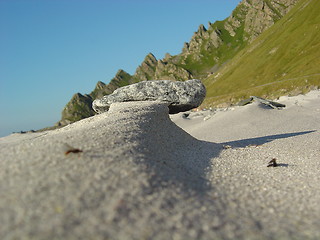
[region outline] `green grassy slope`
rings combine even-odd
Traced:
[[[241,51],[227,64],[215,74],[204,80],[207,90],[207,97],[205,101],[205,105],[216,105],[223,102],[234,103],[251,95],[273,98],[286,94],[295,92],[296,93],[309,89],[315,86],[320,86],[320,13],[319,15],[320,4],[320,0],[301,0],[289,13],[274,25],[262,34],[248,46]]]

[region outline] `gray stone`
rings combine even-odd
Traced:
[[[253,98],[251,96],[250,98],[242,100],[236,105],[240,106],[244,106],[253,102]]]
[[[281,109],[286,107],[286,105],[276,102],[261,98],[260,97],[252,96],[252,98],[253,100],[265,105],[271,108],[276,109]]]
[[[190,110],[199,106],[205,98],[206,92],[205,86],[201,82],[200,80],[192,79],[193,80],[181,81],[159,80],[145,81],[139,82],[131,85],[125,86],[115,90],[112,94],[104,96],[103,98],[94,100],[92,106],[97,113],[101,113],[107,111],[112,103],[134,101],[159,101],[168,103],[169,111],[171,114]]]
[[[262,98],[255,96],[251,96],[250,98],[246,99],[245,99],[241,101],[236,105],[240,106],[244,106],[253,102],[254,101],[259,102],[259,103],[271,108],[276,109],[281,109],[286,107],[286,105],[276,102],[272,101]]]

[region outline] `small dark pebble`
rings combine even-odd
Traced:
[[[84,152],[82,150],[78,149],[71,149],[67,151],[66,150],[65,155],[68,155],[70,153],[77,153]]]
[[[276,161],[276,158],[274,158],[268,163],[267,167],[277,167],[278,165]]]
[[[183,118],[185,119],[189,117],[190,113],[183,113],[182,115],[182,119]]]

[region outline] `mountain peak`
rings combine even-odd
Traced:
[[[103,89],[106,85],[104,82],[100,81],[98,81],[96,85],[96,89]]]
[[[207,30],[203,24],[200,24],[200,25],[197,32],[201,35],[202,34],[207,31]]]
[[[151,65],[156,62],[157,62],[157,60],[155,56],[151,53],[148,53],[145,58],[144,61],[146,63],[150,64]]]
[[[207,77],[204,82],[207,87],[207,104],[216,106],[220,104],[226,105],[237,102],[250,96],[259,96],[272,99],[289,94],[295,95],[300,93],[304,93],[314,88],[319,88],[319,76],[318,71],[320,53],[318,45],[319,45],[320,32],[318,30],[320,22],[320,16],[317,11],[320,7],[320,0],[315,0],[283,1],[264,1],[264,4],[253,1],[249,2],[258,4],[260,10],[266,11],[268,5],[282,3],[281,9],[285,6],[292,7],[292,2],[297,2],[296,6],[280,20],[273,25],[256,38],[220,69],[218,72]]]
[[[136,71],[134,75],[134,78],[138,80],[136,81],[150,80],[152,79],[155,73],[156,68],[157,64],[157,60],[155,56],[151,53],[150,53],[148,54],[147,54],[140,66],[136,69]]]
[[[126,76],[131,75],[122,69],[119,69],[116,74],[115,77],[115,78],[122,77],[128,77]]]
[[[116,89],[131,83],[149,80],[163,79],[178,80],[185,80],[195,78],[203,80],[221,70],[221,67],[231,60],[243,49],[247,46],[263,32],[285,15],[299,0],[242,0],[229,17],[222,21],[217,21],[214,23],[209,22],[207,29],[202,23],[193,35],[189,42],[185,43],[181,53],[174,56],[167,54],[162,60],[158,60],[151,52],[147,54],[141,64],[137,68],[133,76],[132,76],[120,68],[109,84],[98,82],[94,91],[84,98],[79,97],[83,102],[90,103],[86,97],[94,99],[110,94]],[[75,114],[77,117],[77,112],[73,111],[69,115]]]
[[[251,43],[255,38],[281,18],[300,0],[246,0],[241,2],[238,6],[233,12],[231,16],[227,19],[227,23],[236,28],[238,24],[233,24],[236,20],[243,19],[244,23],[244,31],[247,35],[244,39]],[[246,9],[246,11],[242,10]]]

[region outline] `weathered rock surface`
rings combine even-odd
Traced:
[[[298,0],[277,0],[267,1],[255,0],[249,1],[247,0],[242,2],[243,8],[247,9],[244,20],[244,32],[248,33],[244,38],[250,42],[251,42],[264,31],[274,24],[274,23],[280,19],[295,5]],[[232,24],[234,29],[238,28],[233,24],[237,19],[233,16],[228,17],[228,22]]]
[[[172,62],[172,57],[170,54],[166,54],[165,58],[161,60],[156,58],[152,53],[149,53],[141,64],[137,69],[133,77],[136,83],[137,82],[151,80],[169,80],[184,81],[193,78],[192,74],[187,70],[177,65]]]
[[[103,96],[111,93],[116,89],[120,87],[128,85],[134,83],[134,82],[131,75],[124,71],[125,70],[119,69],[114,78],[111,80],[109,84],[106,84],[100,81],[97,83],[95,88],[90,94],[93,100],[94,99],[103,97]]]
[[[134,73],[134,78],[138,79],[141,81],[151,80],[154,76],[156,70],[157,64],[157,60],[155,56],[151,53],[149,53],[141,64],[136,70],[135,75]]]
[[[207,28],[201,24],[198,29],[191,38],[189,42],[185,43],[181,54],[175,56],[180,66],[186,69],[196,78],[202,79],[212,72],[212,69],[215,65],[220,66],[229,60],[266,30],[283,17],[299,0],[271,0],[267,1],[257,0],[242,0],[229,17],[222,21],[218,21],[214,23],[209,23]]]
[[[95,113],[94,112],[91,107],[93,99],[92,99],[90,95],[83,95],[79,93],[76,93],[64,108],[62,112],[62,118],[57,124],[56,122],[56,126],[64,126],[69,124],[91,116]]]
[[[206,90],[204,86],[201,81],[196,79],[192,79],[184,82],[178,81],[163,80],[145,81],[137,83],[117,89],[112,94],[104,96],[102,99],[98,99],[94,100],[92,106],[95,111],[99,113],[107,111],[112,103],[120,102],[137,101],[157,101],[164,102],[168,103],[169,107],[169,113],[176,113],[186,111],[197,107],[201,104],[204,99],[206,94]]]
[[[89,94],[83,95],[79,93],[74,94],[70,101],[67,103],[62,112],[61,120],[54,125],[58,127],[64,126],[69,124],[80,120],[94,115],[95,113],[92,108],[92,101],[97,98],[101,98],[105,95],[110,94],[116,89],[123,86],[134,83],[131,75],[124,71],[125,70],[120,69],[116,74],[114,78],[113,78],[108,85],[100,81],[96,85],[95,89]]]
[[[176,80],[181,81],[189,79],[192,79],[192,76],[190,72],[185,69],[178,66],[169,62],[158,60],[158,62],[155,73],[154,78],[155,79],[162,80],[160,79]]]
[[[251,96],[249,99],[245,99],[239,102],[238,105],[239,106],[244,106],[253,102],[254,101],[255,101],[268,107],[275,109],[281,109],[286,107],[286,105],[276,102],[272,101],[262,98],[256,96]]]

